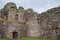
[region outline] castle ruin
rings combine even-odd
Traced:
[[[60,36],[60,7],[58,7],[50,9],[47,11],[40,14],[39,14],[36,12],[35,12],[30,8],[26,10],[22,7],[17,8],[15,4],[16,3],[12,3],[11,2],[7,3],[4,7],[4,8],[1,9],[0,12],[0,37],[13,38],[15,33],[17,35],[19,36],[17,37],[39,37],[50,38],[54,38],[52,37],[56,38],[59,38]]]

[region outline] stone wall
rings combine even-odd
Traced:
[[[37,19],[40,26],[43,31],[42,35],[43,33],[43,37],[50,37],[55,40],[55,39],[58,40],[56,39],[60,37],[58,37],[60,34],[58,31],[60,29],[59,25],[60,27],[60,7],[55,7],[57,8],[53,8],[48,10],[47,11],[40,14],[39,13],[37,17],[39,17]],[[45,31],[46,31],[46,32],[45,33]]]
[[[7,38],[12,38],[12,32],[16,31],[17,32],[18,32],[19,37],[39,37],[40,35],[38,23],[36,19],[37,19],[37,13],[35,12],[30,8],[26,10],[25,11],[23,7],[19,7],[18,10],[16,6],[14,3],[8,3],[3,7],[5,8],[1,9],[1,13],[0,13],[1,15],[1,19],[3,19],[2,22],[3,20],[3,25],[6,25],[2,27],[4,27],[4,31],[5,35],[4,36],[6,35]],[[3,29],[2,28],[2,30],[3,30]]]
[[[19,37],[40,37],[47,38],[51,38],[55,40],[55,39],[59,39],[60,35],[60,7],[53,8],[48,10],[47,11],[40,14],[37,13],[33,11],[34,10],[30,8],[26,10],[22,7],[17,8],[15,4],[16,3],[9,3],[11,2],[8,3],[4,6],[5,7],[0,10],[0,37],[3,37],[12,38],[12,32],[16,31],[17,32],[18,32]]]

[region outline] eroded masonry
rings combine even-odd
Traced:
[[[50,38],[58,38],[59,40],[60,34],[60,7],[58,7],[50,9],[47,11],[40,14],[39,14],[35,12],[30,8],[26,10],[22,7],[17,8],[15,4],[16,3],[8,3],[4,6],[5,7],[1,9],[0,12],[0,37],[3,37],[10,38],[14,37],[14,34],[18,35],[18,37],[37,37]]]

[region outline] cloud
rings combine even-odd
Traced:
[[[9,0],[6,2],[12,2],[19,3],[24,1],[22,0]]]
[[[42,12],[47,10],[51,8],[60,6],[60,0],[51,0],[53,1],[49,0],[0,0],[0,10],[3,6],[4,7],[5,4],[9,2],[14,2],[17,6],[17,7],[21,6],[25,8],[26,9],[31,8],[35,11],[38,12]]]
[[[9,2],[13,2],[17,4],[21,3],[22,2],[24,1],[22,0],[0,0],[0,9],[4,7],[4,5],[5,5]]]
[[[5,3],[9,2],[20,3],[24,1],[22,0],[3,0],[1,1],[0,2],[1,2],[5,4]]]

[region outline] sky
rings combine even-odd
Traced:
[[[31,8],[36,12],[40,13],[48,10],[49,9],[56,7],[59,7],[60,5],[60,0],[0,0],[0,9],[2,9],[6,3],[7,5],[8,2],[12,2],[15,3],[17,7],[22,6],[20,7],[24,7],[24,9],[28,10],[26,9]]]

